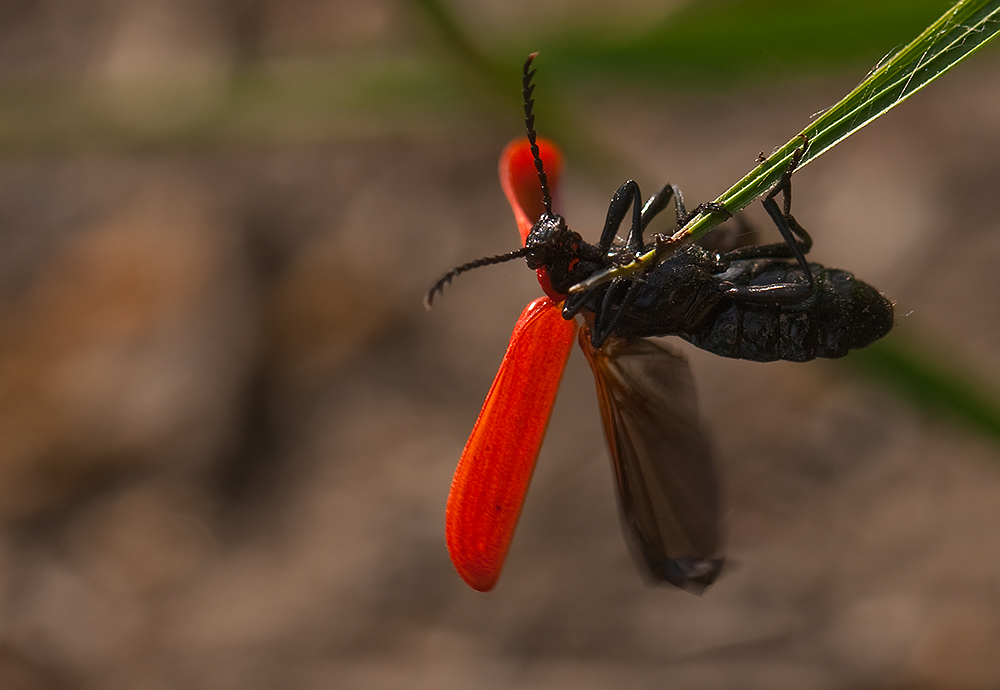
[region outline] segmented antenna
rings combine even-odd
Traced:
[[[478,259],[459,266],[453,269],[440,278],[430,289],[426,294],[423,301],[424,307],[429,311],[432,307],[433,300],[436,294],[443,292],[444,287],[452,282],[455,277],[470,270],[484,266],[502,263],[525,256],[533,249],[525,246],[521,248],[504,254]]]
[[[526,130],[541,189],[543,205],[547,214],[552,215],[552,201],[546,175],[538,146],[536,142],[537,134],[534,129],[534,119],[532,94],[535,86],[531,83],[535,71],[530,68],[538,53],[531,53],[523,67],[523,94]],[[423,302],[426,309],[430,311],[435,296],[443,291],[444,287],[452,282],[455,277],[470,270],[484,266],[502,263],[526,256],[533,248],[523,247],[517,250],[503,254],[479,259],[456,267],[440,278],[425,295]]]
[[[552,214],[552,201],[543,164],[536,141],[537,134],[534,129],[534,118],[533,109],[534,101],[531,97],[535,86],[531,82],[536,70],[532,70],[531,66],[538,53],[536,52],[529,55],[523,67],[523,95],[526,131],[540,184],[542,196],[542,202],[547,214]]]

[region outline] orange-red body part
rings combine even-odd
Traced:
[[[560,307],[545,296],[529,304],[518,320],[507,351],[456,469],[446,510],[446,539],[453,563],[464,580],[475,589],[485,592],[494,586],[505,559],[544,435],[562,374],[577,328],[575,322],[562,319]]]
[[[511,141],[502,152],[499,164],[499,172],[502,189],[513,210],[523,246],[532,227],[544,211],[540,186],[531,151],[527,137]],[[553,142],[539,137],[536,141],[543,161],[550,188],[554,195],[563,164],[562,155]]]
[[[506,353],[456,469],[446,509],[446,539],[454,567],[468,584],[479,591],[488,591],[495,585],[509,548],[551,412],[566,361],[577,330],[576,322],[563,320],[559,304],[545,296],[528,305],[517,322]],[[544,210],[538,178],[526,138],[509,143],[502,154],[499,167],[502,187],[514,212],[523,242]],[[537,140],[551,188],[555,189],[562,166],[562,156],[551,141]],[[540,269],[537,275],[544,289],[548,285],[547,275]]]
[[[510,142],[501,154],[499,169],[502,188],[512,208],[517,222],[522,244],[524,244],[534,224],[544,211],[541,189],[530,146],[527,137]],[[536,141],[543,161],[551,192],[554,196],[558,180],[562,170],[563,159],[560,152],[553,142],[538,137]],[[545,293],[556,302],[561,301],[565,296],[556,291],[551,284],[547,269],[540,268],[535,272],[540,285]]]

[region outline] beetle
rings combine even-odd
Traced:
[[[625,338],[677,335],[699,347],[722,356],[762,362],[785,360],[803,362],[819,357],[836,359],[886,336],[893,324],[892,304],[874,288],[845,271],[807,262],[804,255],[812,246],[811,238],[790,213],[791,173],[805,149],[799,148],[783,178],[761,202],[784,238],[784,243],[744,247],[723,253],[712,252],[696,244],[683,246],[640,277],[622,276],[612,282],[568,296],[562,309],[565,319],[584,311],[595,315],[591,342],[596,349],[610,336]],[[548,250],[542,263],[556,292],[567,292],[591,273],[651,250],[654,245],[642,243],[641,233],[649,214],[644,212],[633,222],[625,248],[604,250],[604,236],[596,251],[603,251],[604,265],[591,267],[572,253]],[[542,247],[560,246],[564,241],[555,235],[570,232],[565,228],[551,229],[536,227],[528,241]],[[630,181],[619,190],[630,189],[636,208],[640,199],[638,186]],[[774,196],[784,192],[784,210],[779,210]],[[611,221],[603,234],[615,234],[618,225]]]
[[[500,158],[501,181],[525,243],[519,250],[466,263],[445,274],[425,295],[425,307],[459,273],[524,256],[547,296],[531,303],[519,318],[506,353],[456,469],[446,511],[446,538],[454,566],[470,585],[485,592],[495,585],[510,543],[577,326],[576,316],[583,317],[578,340],[595,376],[603,424],[618,485],[619,504],[634,552],[650,577],[698,593],[715,581],[721,570],[719,484],[708,443],[698,423],[694,383],[684,356],[649,337],[675,335],[720,356],[763,361],[841,357],[882,337],[893,327],[893,306],[886,297],[848,272],[805,261],[812,239],[791,214],[791,177],[809,142],[804,140],[781,179],[762,201],[784,242],[715,252],[694,244],[682,245],[657,264],[591,287],[583,287],[586,278],[630,262],[663,241],[662,236],[642,237],[650,221],[674,202],[678,228],[701,212],[730,214],[720,203],[706,202],[687,212],[680,189],[668,183],[643,205],[638,183],[626,180],[613,196],[598,244],[588,244],[554,211],[548,176],[557,179],[562,160],[552,143],[538,138],[534,128],[532,53],[524,65],[522,83],[527,139],[510,143]],[[624,242],[616,237],[630,208],[631,224]]]

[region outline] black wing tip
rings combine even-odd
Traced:
[[[723,568],[725,561],[721,558],[705,558],[690,556],[689,557],[671,558],[651,565],[652,574],[656,579],[697,595],[701,595],[705,590],[717,580]]]

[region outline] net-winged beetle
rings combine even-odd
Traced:
[[[548,296],[530,304],[519,319],[506,354],[456,470],[447,507],[446,534],[452,560],[462,577],[477,590],[491,590],[502,568],[576,328],[574,317],[584,317],[579,341],[595,376],[605,433],[611,451],[619,492],[619,504],[635,550],[652,578],[700,593],[721,571],[719,485],[708,445],[698,425],[693,381],[684,356],[647,337],[675,335],[718,355],[756,361],[806,361],[818,357],[841,357],[886,335],[893,325],[893,305],[876,290],[849,273],[805,261],[812,240],[791,214],[791,176],[808,143],[805,138],[779,183],[764,197],[763,205],[785,241],[715,253],[695,244],[681,246],[652,267],[582,290],[580,284],[595,273],[628,263],[663,239],[643,240],[646,225],[673,200],[678,228],[701,211],[729,214],[720,204],[706,203],[687,213],[680,190],[669,183],[643,205],[638,183],[627,180],[613,196],[599,242],[592,246],[568,228],[563,217],[554,212],[548,180],[559,154],[549,143],[538,139],[534,127],[532,54],[523,67],[523,93],[527,139],[509,144],[501,159],[501,180],[526,245],[512,252],[463,264],[443,276],[425,295],[425,306],[457,275],[471,269],[524,256]],[[623,243],[616,235],[631,208],[631,225]],[[528,176],[538,177],[532,191]]]

